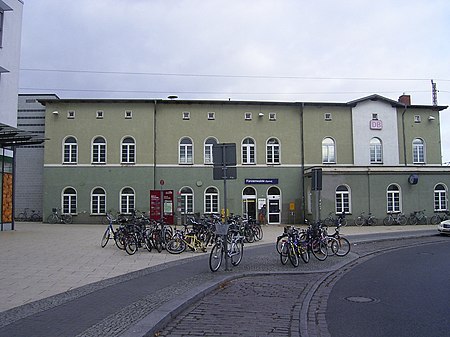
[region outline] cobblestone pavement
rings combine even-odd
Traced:
[[[254,276],[235,279],[222,285],[203,299],[192,305],[181,313],[155,335],[167,337],[195,336],[293,336],[311,337],[315,336],[330,337],[325,317],[327,300],[333,286],[342,276],[356,265],[386,251],[403,247],[440,242],[447,239],[437,236],[431,236],[424,238],[415,238],[362,243],[353,246],[353,252],[359,257],[351,260],[345,265],[333,271],[296,274],[281,274]]]

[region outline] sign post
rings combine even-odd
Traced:
[[[213,170],[213,180],[223,180],[224,186],[224,214],[223,227],[228,226],[227,219],[227,179],[237,179],[236,160],[236,143],[221,143],[213,146],[213,161],[214,165]],[[223,249],[225,253],[225,269],[226,271],[230,270],[229,265],[228,246],[227,241],[226,234],[225,234],[222,241],[223,243]]]
[[[321,217],[320,196],[322,188],[322,171],[321,167],[316,169],[312,169],[312,181],[311,190],[313,191],[315,203],[314,212],[314,216],[316,221],[319,221]]]

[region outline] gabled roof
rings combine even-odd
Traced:
[[[355,100],[351,101],[347,103],[348,105],[353,107],[357,105],[359,103],[366,101],[381,101],[391,105],[393,107],[397,107],[401,108],[405,107],[410,108],[424,108],[429,109],[431,108],[438,111],[444,110],[448,108],[448,106],[443,106],[421,105],[406,105],[401,102],[390,99],[385,97],[378,94],[374,94]]]

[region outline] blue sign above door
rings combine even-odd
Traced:
[[[252,178],[246,178],[245,180],[245,184],[278,184],[278,178],[264,178],[260,179]]]

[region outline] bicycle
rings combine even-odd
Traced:
[[[344,213],[338,214],[340,215],[333,216],[333,212],[330,212],[328,216],[324,219],[323,223],[327,226],[335,226],[339,225],[342,226],[346,226],[347,224],[347,220]]]
[[[336,253],[335,252],[336,256],[343,257],[347,255],[350,251],[351,249],[351,245],[348,239],[341,235],[340,232],[340,226],[336,226],[334,234],[328,234],[327,229],[328,228],[325,228],[326,234],[331,237],[335,238],[338,242],[338,249]]]
[[[402,213],[401,212],[399,213],[390,213],[384,218],[383,223],[384,225],[389,226],[394,224],[405,225],[406,225],[408,220],[406,216]]]
[[[19,214],[16,219],[16,221],[25,221],[38,222],[42,221],[42,218],[38,211],[32,210],[30,216],[28,213],[29,208],[25,208],[24,211],[24,212],[19,213]]]
[[[378,219],[377,219],[370,213],[369,212],[367,216],[365,216],[365,212],[362,212],[356,219],[355,217],[354,224],[357,226],[361,226],[366,225],[373,226],[377,225],[378,221]]]
[[[233,266],[239,265],[242,260],[244,243],[243,242],[244,237],[238,234],[231,236],[231,242],[224,241],[222,236],[218,235],[215,243],[211,250],[209,260],[209,267],[212,272],[216,272],[220,267],[222,263],[225,254],[226,254],[226,258],[230,258]]]
[[[411,213],[408,219],[408,223],[411,225],[415,225],[419,224],[422,225],[426,225],[428,222],[427,216],[425,214],[425,210],[421,210],[419,211],[415,211]]]
[[[59,223],[70,224],[73,222],[73,219],[71,214],[60,214],[56,208],[53,208],[52,210],[52,214],[49,215],[47,219],[47,222],[51,224]]]
[[[430,219],[430,224],[435,225],[439,224],[441,222],[449,219],[449,212],[447,211],[442,211],[440,212],[444,214],[435,213]]]
[[[188,247],[195,252],[199,250],[206,252],[205,242],[199,238],[198,234],[193,230],[188,232],[188,225],[184,225],[185,229],[183,230],[178,230],[176,229],[172,239],[167,242],[166,249],[169,253],[174,254],[179,254],[185,251]]]
[[[113,223],[117,223],[117,219],[114,219],[111,214],[108,213],[106,217],[109,221],[108,226],[104,233],[102,237],[101,244],[102,249],[106,246],[110,239],[112,237],[116,243],[118,247],[118,248],[123,249],[123,245],[117,243],[118,237],[118,230],[116,231],[113,226]]]

